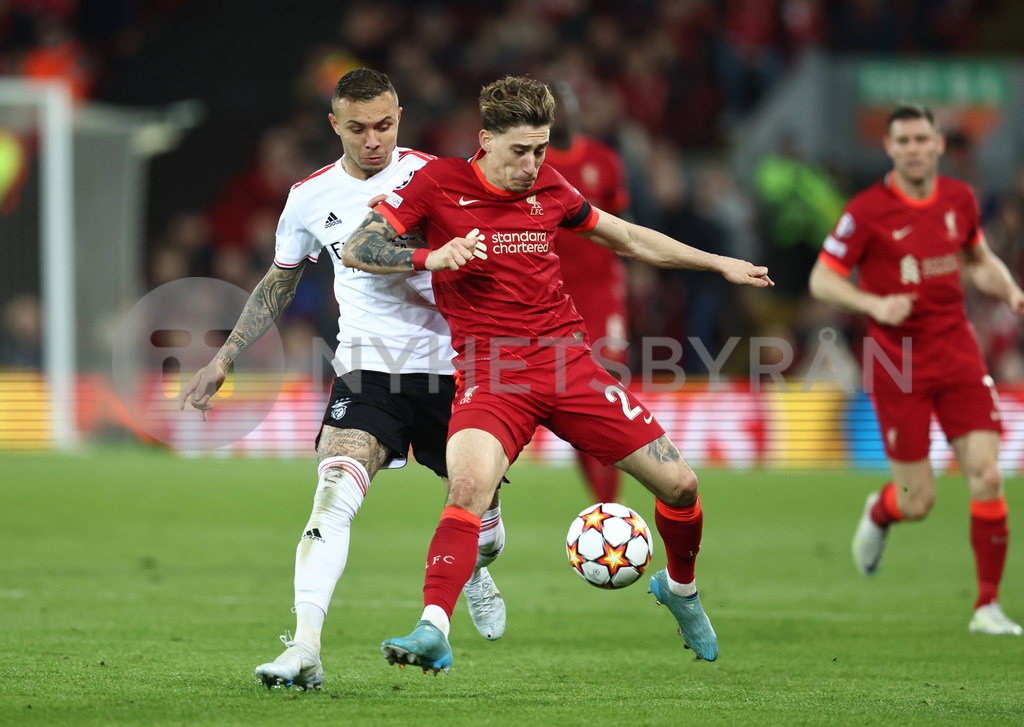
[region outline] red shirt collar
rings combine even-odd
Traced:
[[[930,206],[937,199],[939,191],[940,178],[937,174],[932,192],[926,198],[922,199],[911,197],[902,191],[892,178],[892,172],[885,175],[884,184],[896,197],[909,206],[917,208],[922,208]]]

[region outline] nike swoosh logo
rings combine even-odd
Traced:
[[[912,226],[907,226],[897,230],[893,230],[892,235],[894,240],[898,241],[902,239],[908,235],[912,230]]]
[[[644,418],[645,425],[646,424],[650,424],[653,419],[653,415],[652,413],[648,413]]]
[[[480,201],[476,199],[470,199],[468,200],[460,196],[459,202],[458,202],[460,206],[467,206]]]

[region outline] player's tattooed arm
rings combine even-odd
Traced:
[[[359,227],[346,241],[342,256],[342,264],[372,273],[386,273],[407,272],[417,269],[433,271],[447,270],[456,271],[472,261],[483,238],[476,227],[464,237],[453,238],[436,250],[425,251],[421,249],[413,250],[395,243],[399,235],[395,229],[379,212],[371,211]],[[417,255],[424,255],[420,268],[416,268],[413,263]]]
[[[236,357],[271,328],[291,302],[305,264],[304,259],[297,267],[289,269],[273,266],[255,287],[227,340],[212,360],[195,374],[189,383],[182,388],[177,398],[179,409],[183,409],[186,401],[199,410],[203,421],[207,418],[206,412],[213,408],[209,402],[223,384]]]
[[[372,273],[408,272],[413,270],[413,251],[407,248],[397,246],[394,242],[399,234],[385,217],[375,210],[371,210],[361,224],[346,241],[342,257],[343,264]]]
[[[250,346],[272,327],[292,302],[305,264],[304,259],[297,267],[288,269],[272,266],[261,281],[256,285],[237,322],[218,354],[218,358],[227,365],[231,364],[238,354]]]

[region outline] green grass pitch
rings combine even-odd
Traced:
[[[721,658],[713,664],[698,662],[683,647],[670,614],[646,593],[646,580],[616,593],[592,588],[570,572],[562,540],[572,517],[588,503],[576,469],[515,465],[502,495],[508,547],[492,571],[508,602],[506,637],[490,644],[476,635],[461,600],[453,621],[454,664],[450,674],[436,677],[388,666],[378,651],[381,639],[409,632],[420,614],[424,554],[443,502],[441,483],[419,466],[379,475],[355,524],[348,569],[336,592],[324,635],[325,689],[319,693],[261,688],[252,669],[279,654],[278,635],[291,626],[293,552],[315,488],[315,460],[179,459],[160,451],[104,450],[81,456],[3,456],[0,463],[0,725],[164,724],[523,725],[797,725],[804,724],[899,725],[1020,724],[1024,715],[1024,638],[968,635],[974,587],[965,490],[958,477],[940,479],[937,505],[928,521],[895,529],[878,576],[862,579],[850,563],[849,542],[867,492],[882,483],[884,474],[700,471],[705,530],[697,583],[720,640]],[[1024,620],[1024,493],[1018,480],[1006,482],[1013,534],[1001,601],[1009,616]],[[651,497],[631,480],[621,498],[653,522]],[[653,569],[665,564],[657,541]]]

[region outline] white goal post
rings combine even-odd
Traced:
[[[76,349],[74,314],[75,288],[75,237],[73,221],[73,109],[69,91],[63,82],[32,82],[16,79],[0,79],[0,105],[10,108],[24,108],[30,117],[35,116],[39,142],[39,221],[41,261],[40,268],[40,285],[43,315],[42,345],[43,367],[49,398],[49,423],[53,446],[65,451],[74,449],[78,442],[77,422],[77,398],[75,393]]]

